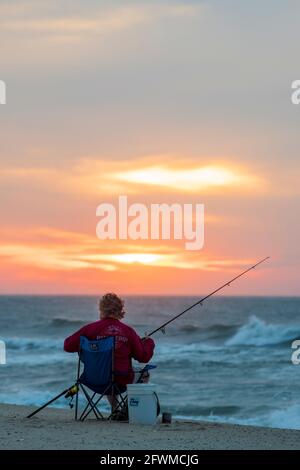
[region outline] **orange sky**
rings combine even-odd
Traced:
[[[152,2],[118,1],[109,7],[106,2],[80,1],[63,9],[57,0],[40,3],[33,0],[20,3],[13,0],[0,5],[1,77],[7,84],[7,104],[0,106],[1,145],[0,150],[0,294],[99,294],[110,290],[127,294],[194,295],[206,293],[258,260],[269,255],[271,260],[223,293],[233,295],[299,295],[299,243],[299,112],[289,102],[289,89],[294,71],[294,42],[288,41],[299,31],[292,12],[275,7],[273,17],[266,19],[270,33],[269,42],[261,41],[267,24],[256,22],[251,29],[240,26],[259,5],[255,0],[251,6],[228,13],[219,2]],[[205,204],[205,240],[203,250],[188,251],[181,240],[99,240],[96,236],[96,208],[102,202],[117,204],[119,195],[127,195],[129,203]],[[281,33],[283,19],[288,20],[285,39]],[[277,50],[285,50],[282,61],[278,61]]]

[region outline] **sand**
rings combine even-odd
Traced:
[[[22,449],[47,450],[66,449],[125,450],[129,449],[150,450],[191,450],[214,449],[300,449],[300,430],[291,430],[279,429],[189,421],[175,421],[170,424],[158,424],[154,426],[132,425],[127,423],[90,420],[83,422],[75,422],[73,412],[69,410],[50,408],[44,410],[30,420],[25,417],[35,408],[23,406],[0,404],[0,442],[1,450],[10,449]]]

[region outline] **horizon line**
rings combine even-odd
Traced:
[[[0,297],[100,297],[104,294],[90,294],[62,293],[55,294],[51,293],[0,293]],[[239,298],[300,298],[300,294],[230,294],[232,295],[224,294],[215,294],[214,297],[226,297],[230,298],[234,297]],[[119,296],[124,297],[174,297],[172,298],[201,297],[207,295],[207,293],[197,294],[132,294],[120,293]]]

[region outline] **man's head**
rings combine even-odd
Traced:
[[[99,303],[100,317],[101,319],[108,318],[120,319],[124,317],[125,313],[124,308],[124,301],[114,293],[107,293],[101,298]]]

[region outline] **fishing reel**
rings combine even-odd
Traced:
[[[75,395],[79,392],[79,388],[77,384],[75,384],[69,389],[65,395],[66,400],[67,399],[70,398],[69,403],[70,408],[72,409],[74,405],[73,404],[73,399]]]

